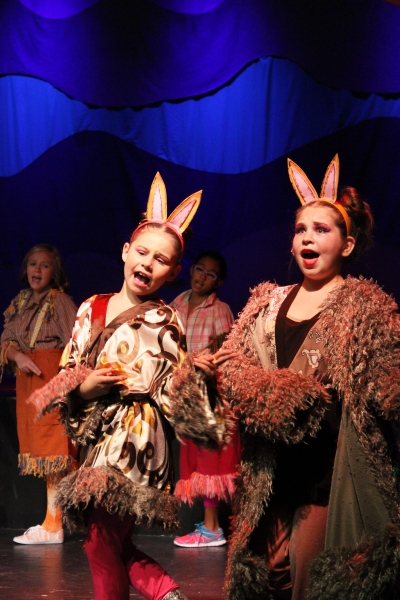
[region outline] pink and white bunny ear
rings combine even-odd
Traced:
[[[288,159],[288,163],[289,177],[302,205],[314,200],[319,200],[327,203],[336,208],[341,214],[346,225],[347,236],[351,236],[351,220],[345,208],[340,203],[336,202],[339,176],[339,158],[337,153],[329,165],[326,171],[321,190],[320,197],[301,168],[290,159]]]
[[[150,223],[164,223],[173,229],[179,238],[183,249],[184,247],[184,241],[181,234],[185,231],[195,214],[201,201],[202,190],[190,195],[173,211],[171,215],[167,218],[167,197],[166,188],[162,178],[159,172],[157,172],[152,183],[148,200],[146,215],[146,219],[141,222],[132,234],[131,239],[136,235],[138,231],[145,227]]]
[[[288,159],[288,165],[289,177],[295,191],[300,200],[301,204],[304,204],[311,201],[319,199],[319,197],[314,187],[309,180],[302,169],[295,163],[290,159]]]
[[[337,153],[329,165],[326,171],[324,179],[322,184],[320,197],[327,199],[334,203],[336,202],[339,177],[339,158]]]
[[[159,172],[157,172],[152,183],[148,199],[146,217],[149,220],[167,221],[167,196],[165,184]]]
[[[197,210],[200,203],[202,194],[202,190],[192,194],[180,203],[180,204],[170,215],[167,220],[168,223],[183,233],[190,223],[194,216]]]

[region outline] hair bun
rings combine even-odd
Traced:
[[[371,210],[369,204],[363,200],[356,188],[352,187],[345,187],[342,191],[338,201],[346,210],[351,220],[351,235],[355,237],[356,242],[355,247],[352,253],[352,257],[356,256],[362,251],[368,248],[372,242],[372,234],[374,222]]]

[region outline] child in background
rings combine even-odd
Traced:
[[[180,479],[177,484],[175,494],[180,501],[187,502],[191,505],[196,497],[202,498],[204,505],[204,522],[197,524],[194,532],[175,538],[174,544],[184,547],[197,547],[218,546],[226,544],[224,533],[219,524],[218,509],[220,499],[230,503],[234,490],[234,481],[240,456],[240,443],[237,427],[229,446],[214,452],[198,447],[189,439],[184,439],[180,447]],[[179,295],[170,305],[179,311],[185,331],[188,351],[197,355],[206,352],[216,352],[229,332],[234,320],[232,313],[228,305],[218,299],[216,291],[223,283],[227,274],[226,260],[216,251],[210,250],[202,253],[197,257],[190,270],[191,280],[191,289]]]
[[[54,504],[57,483],[74,466],[73,449],[59,420],[58,412],[48,415],[39,422],[35,420],[35,410],[26,404],[26,400],[34,390],[41,387],[57,374],[63,349],[69,341],[77,309],[71,297],[67,295],[68,281],[59,252],[53,245],[39,244],[30,249],[23,260],[21,271],[21,282],[30,285],[16,296],[5,313],[5,322],[1,340],[1,367],[10,364],[16,371],[16,394],[17,426],[19,445],[19,467],[22,475],[35,475],[46,479],[47,497],[47,511],[43,523],[30,528],[23,534],[14,538],[14,542],[22,544],[47,544],[62,543],[64,538],[61,512]]]
[[[124,278],[122,289],[117,294],[97,295],[84,302],[79,309],[71,340],[64,357],[64,370],[41,392],[30,399],[39,410],[49,410],[56,403],[62,403],[65,423],[70,434],[81,446],[83,463],[80,469],[63,480],[59,488],[58,500],[70,529],[88,528],[85,547],[91,570],[96,600],[129,600],[129,584],[149,600],[182,600],[187,598],[162,567],[132,544],[133,529],[137,523],[160,524],[166,528],[175,528],[178,520],[177,502],[173,495],[171,444],[171,425],[177,434],[197,437],[197,442],[216,448],[225,440],[223,405],[216,393],[212,399],[213,411],[210,406],[205,377],[214,375],[218,360],[211,357],[185,357],[182,347],[183,334],[177,313],[159,298],[158,289],[167,281],[172,281],[179,272],[184,246],[182,234],[197,210],[201,193],[191,195],[167,218],[166,189],[158,172],[150,189],[146,220],[141,222],[123,248]]]

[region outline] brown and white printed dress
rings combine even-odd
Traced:
[[[103,505],[111,512],[136,514],[137,522],[157,523],[173,528],[177,523],[177,504],[173,494],[173,479],[170,441],[173,428],[179,436],[184,434],[197,437],[197,442],[210,447],[217,447],[224,442],[226,428],[223,403],[215,391],[216,407],[211,411],[208,389],[203,374],[195,369],[189,357],[185,361],[184,340],[180,321],[175,310],[160,300],[147,301],[122,313],[105,327],[105,320],[108,302],[112,295],[97,295],[87,300],[79,308],[71,339],[64,352],[62,363],[64,369],[50,384],[38,404],[38,398],[32,398],[36,405],[47,410],[56,404],[61,404],[67,432],[80,444],[81,469],[66,478],[59,487],[58,501],[63,509],[66,523],[72,529],[84,526],[86,507]],[[109,367],[127,377],[113,387],[110,393],[88,403],[83,401],[75,391],[91,370]]]

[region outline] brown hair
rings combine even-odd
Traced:
[[[369,204],[363,200],[356,189],[352,187],[345,187],[337,201],[344,207],[350,219],[351,225],[350,235],[355,238],[355,246],[351,254],[342,260],[347,261],[353,259],[372,244],[372,234],[374,222],[371,210]],[[346,224],[340,212],[332,206],[331,209],[334,216],[335,223],[341,232],[343,238],[347,238]],[[296,221],[303,210],[310,206],[329,206],[329,203],[320,201],[316,200],[303,205],[296,211]]]
[[[29,284],[27,273],[27,267],[30,256],[34,253],[39,252],[45,252],[52,255],[54,263],[54,274],[50,284],[52,288],[62,291],[67,291],[69,287],[69,283],[61,255],[57,248],[49,244],[38,244],[30,249],[25,256],[22,262],[19,281],[25,284]]]

